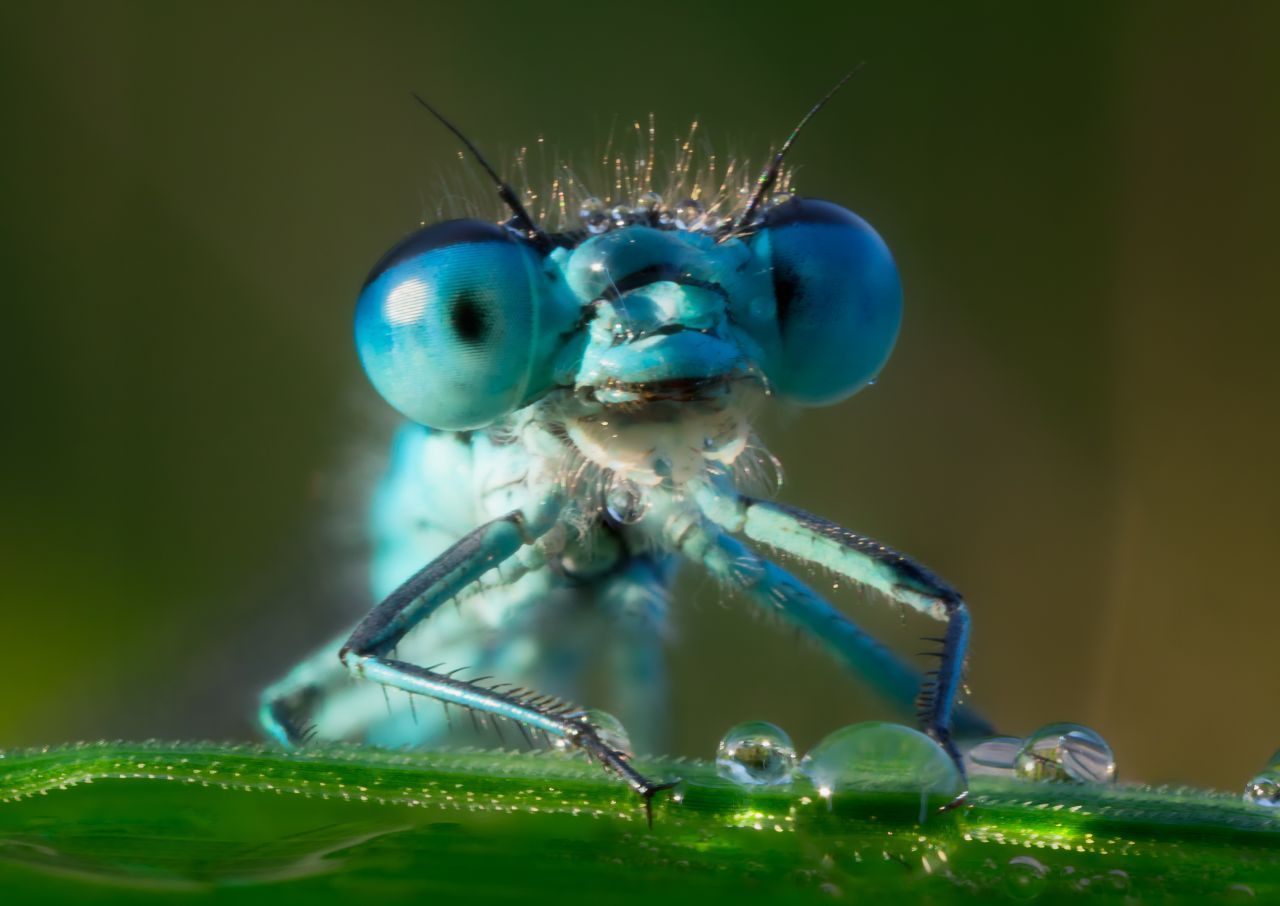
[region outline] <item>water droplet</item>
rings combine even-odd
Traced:
[[[1246,803],[1267,808],[1280,808],[1280,766],[1268,768],[1254,777],[1246,784],[1243,799]]]
[[[590,197],[582,201],[579,211],[579,216],[585,227],[590,233],[597,234],[607,231],[609,227],[609,219],[607,210],[602,200],[596,197]]]
[[[821,796],[828,797],[842,790],[855,790],[885,792],[919,791],[934,807],[951,803],[964,789],[964,782],[958,769],[944,750],[933,740],[921,732],[905,726],[883,722],[865,722],[837,730],[822,740],[802,759],[799,770],[813,785]]]
[[[749,721],[737,725],[730,729],[721,740],[717,749],[716,766],[720,776],[746,786],[785,784],[789,782],[797,760],[794,744],[784,730],[770,723],[762,721]]]
[[[633,218],[633,210],[628,206],[619,204],[613,207],[610,212],[610,216],[616,226],[622,227],[628,225]]]
[[[693,199],[686,199],[675,207],[674,214],[677,226],[684,229],[695,229],[702,216],[703,210],[701,203]]]
[[[1110,747],[1098,733],[1084,726],[1068,723],[1058,723],[1042,727],[1028,737],[1018,754],[1016,762],[1016,775],[1031,780],[1053,782],[1109,783],[1116,780],[1116,762]]]
[[[642,520],[649,508],[649,500],[640,487],[630,480],[616,475],[605,494],[605,507],[610,517],[619,524],[634,524]]]
[[[643,193],[636,201],[635,206],[636,211],[641,213],[648,214],[661,209],[663,204],[663,199],[661,195],[651,191]]]
[[[1027,900],[1036,898],[1044,891],[1049,870],[1043,863],[1029,855],[1021,855],[1010,858],[1004,876],[1005,891],[1013,898]]]
[[[1014,776],[1018,758],[1025,741],[1017,737],[992,737],[986,739],[978,740],[962,748],[966,768],[970,776]]]
[[[629,757],[633,754],[631,742],[628,733],[620,720],[608,712],[598,709],[587,709],[580,713],[580,718],[590,724],[596,731],[597,736],[604,745]]]

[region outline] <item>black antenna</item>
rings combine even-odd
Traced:
[[[503,202],[512,212],[515,227],[524,232],[537,247],[544,251],[552,245],[551,241],[538,227],[509,184],[503,180],[472,142],[451,122],[416,92],[411,92],[412,97],[460,140],[491,178],[497,187],[499,196]]]
[[[758,179],[757,188],[742,216],[736,224],[727,231],[725,235],[730,235],[749,226],[758,208],[775,184],[780,174],[783,159],[802,130],[814,115],[865,65],[860,63],[856,67],[844,75],[802,118],[787,138],[771,162]]]

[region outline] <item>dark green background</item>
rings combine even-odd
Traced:
[[[429,94],[498,159],[542,134],[571,157],[597,150],[610,126],[656,113],[660,129],[681,130],[697,115],[717,148],[758,157],[840,73],[861,60],[867,66],[795,148],[802,191],[846,202],[876,224],[899,258],[909,306],[898,351],[878,386],[838,408],[772,416],[763,430],[790,475],[782,497],[912,552],[967,592],[976,622],[970,675],[975,699],[1010,733],[1065,719],[1093,725],[1115,745],[1123,777],[1240,787],[1280,743],[1275,579],[1280,520],[1277,336],[1280,125],[1280,6],[1272,4],[575,4],[137,4],[7,3],[0,12],[3,334],[0,746],[108,736],[248,737],[255,690],[369,605],[362,584],[361,508],[392,421],[362,378],[349,335],[352,300],[370,263],[428,212],[443,174],[462,174],[454,142],[407,99],[410,88]],[[805,746],[836,726],[881,713],[823,660],[694,579],[675,608],[682,637],[674,647],[676,750],[706,756],[726,726],[747,717],[777,720]],[[867,624],[907,647],[924,626],[850,599]]]

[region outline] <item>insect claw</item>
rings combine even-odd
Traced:
[[[653,808],[652,801],[654,796],[659,792],[671,789],[678,785],[682,780],[678,778],[675,780],[659,784],[646,785],[640,792],[646,814],[647,826],[651,831],[653,827]]]

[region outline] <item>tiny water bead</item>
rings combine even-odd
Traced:
[[[604,232],[609,228],[609,214],[603,201],[595,197],[590,197],[582,201],[579,210],[579,216],[585,228],[591,233],[596,234]]]
[[[600,709],[585,709],[577,714],[578,718],[588,723],[594,728],[599,739],[604,745],[629,757],[633,755],[632,744],[628,733],[621,721],[613,715]],[[567,739],[557,739],[554,746],[560,750],[568,750],[572,747]]]
[[[952,801],[964,791],[965,785],[959,770],[945,751],[935,741],[915,729],[887,722],[865,722],[837,730],[818,743],[801,761],[798,771],[811,782],[821,797],[828,798],[843,790],[883,792],[918,792],[934,806],[944,805]]]
[[[684,229],[692,229],[697,226],[703,214],[703,207],[699,201],[692,199],[687,199],[677,205],[674,212],[677,225]]]
[[[1249,804],[1272,809],[1280,809],[1280,765],[1273,765],[1251,779],[1246,785],[1242,799]]]
[[[789,783],[797,761],[794,745],[786,732],[775,725],[764,721],[749,721],[737,725],[730,729],[721,740],[717,749],[716,764],[718,775],[745,786],[771,786]]]
[[[1057,723],[1045,726],[1031,734],[1022,746],[1016,757],[1015,768],[1016,775],[1025,779],[1046,782],[1111,783],[1116,780],[1116,763],[1111,748],[1099,734],[1087,727],[1070,723]]]
[[[655,192],[650,191],[641,194],[639,198],[636,200],[635,207],[638,212],[648,215],[660,211],[663,206],[663,199],[661,195]]]
[[[615,226],[620,227],[624,227],[630,224],[634,215],[632,208],[626,205],[619,204],[614,206],[609,213]]]
[[[616,477],[611,483],[605,496],[605,507],[610,517],[617,523],[626,525],[638,523],[648,511],[650,502],[638,485],[626,478]]]

